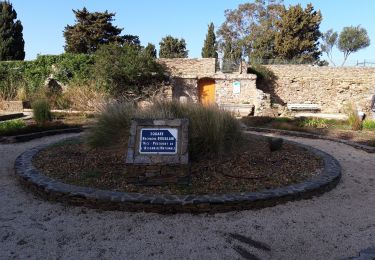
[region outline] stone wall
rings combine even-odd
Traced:
[[[176,77],[182,77],[186,78],[191,77],[200,77],[209,76],[215,74],[215,59],[213,58],[188,59],[184,58],[180,58],[166,59],[162,58],[157,61],[165,67],[170,72],[171,76]]]
[[[0,101],[0,114],[2,110],[5,113],[12,113],[23,112],[23,102],[21,101]]]
[[[159,59],[160,63],[167,67],[172,79],[171,81],[173,88],[173,98],[185,101],[198,102],[198,85],[199,79],[206,78],[211,78],[215,80],[216,92],[216,103],[220,106],[229,105],[229,106],[246,104],[255,106],[255,113],[261,114],[260,111],[264,111],[270,108],[269,95],[274,104],[280,104],[284,106],[289,103],[310,103],[319,105],[322,113],[344,113],[344,108],[346,103],[354,103],[361,110],[368,113],[372,94],[375,94],[375,68],[347,67],[318,67],[306,65],[270,65],[266,66],[275,74],[275,80],[271,83],[264,85],[260,84],[256,85],[256,76],[252,74],[241,74],[240,72],[228,74],[215,71],[215,59]],[[241,94],[233,94],[233,82],[241,81]]]
[[[256,97],[257,92],[256,91],[256,75],[252,74],[229,74],[217,73],[213,78],[215,79],[216,97],[216,102],[219,104],[254,104]],[[233,94],[233,82],[240,82],[240,94]]]
[[[275,84],[269,85],[261,89],[270,94],[273,101],[280,104],[295,103],[311,103],[320,105],[322,112],[331,113],[341,113],[346,103],[351,102],[357,105],[360,110],[367,112],[369,109],[371,97],[375,92],[375,68],[347,67],[319,67],[303,65],[268,65],[267,67],[275,74],[276,78]]]
[[[172,98],[175,100],[179,100],[182,102],[198,102],[198,78],[189,78],[175,77],[171,79],[172,91]]]
[[[252,74],[242,74],[238,73],[226,74],[215,71],[215,59],[211,58],[204,58],[200,59],[158,59],[159,63],[163,64],[169,72],[171,76],[172,92],[173,98],[183,101],[199,102],[199,98],[198,83],[200,79],[209,78],[215,80],[216,102],[218,105],[227,104],[254,104],[257,92],[256,89],[256,76]],[[241,85],[241,90],[239,94],[233,94],[233,82],[239,81]]]

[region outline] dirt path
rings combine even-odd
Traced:
[[[184,214],[167,216],[155,214],[116,212],[103,212],[81,207],[65,206],[45,201],[24,190],[18,183],[13,173],[13,164],[16,157],[25,150],[43,143],[57,140],[71,135],[64,135],[40,139],[25,143],[6,145],[0,145],[0,259],[163,259],[338,259],[357,255],[360,250],[370,247],[375,247],[375,154],[369,154],[345,145],[329,141],[288,138],[321,149],[335,156],[343,167],[343,177],[337,188],[319,197],[309,200],[295,202],[255,211],[234,212],[211,215],[196,215]]]

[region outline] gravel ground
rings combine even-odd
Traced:
[[[81,207],[65,206],[61,204],[45,201],[24,190],[18,183],[14,175],[13,166],[16,157],[25,150],[43,143],[59,140],[73,134],[43,138],[26,143],[4,145],[0,145],[0,259],[184,259],[340,259],[357,255],[360,250],[375,246],[375,154],[369,154],[345,145],[329,141],[297,138],[286,138],[316,147],[329,153],[338,159],[343,168],[343,177],[336,189],[310,200],[299,201],[255,211],[246,211],[206,215],[181,214],[177,215],[161,215],[148,213],[106,212]]]

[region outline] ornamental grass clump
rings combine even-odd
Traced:
[[[210,106],[206,107],[199,104],[182,104],[178,102],[155,102],[154,104],[144,109],[140,108],[136,109],[133,105],[122,103],[109,105],[100,116],[95,128],[93,128],[88,137],[89,144],[95,147],[117,144],[123,138],[128,138],[130,126],[131,118],[158,119],[162,119],[185,118],[189,119],[189,151],[191,159],[206,158],[222,156],[229,153],[238,146],[241,142],[242,137],[239,123],[229,112],[221,110],[214,106]]]
[[[48,101],[44,99],[43,99],[33,102],[32,107],[33,111],[34,119],[38,124],[44,124],[52,120],[52,115],[50,105]]]
[[[123,139],[128,137],[131,123],[131,119],[135,116],[136,109],[134,105],[130,103],[124,102],[122,103],[117,103],[109,104],[104,108],[99,117],[97,122],[94,127],[89,133],[87,137],[87,140],[90,146],[95,147],[103,147],[116,145],[120,143]]]
[[[192,159],[196,159],[202,157],[206,157],[221,156],[227,153],[229,153],[239,144],[242,137],[239,122],[228,112],[220,109],[215,106],[203,106],[200,104],[187,103],[189,104],[182,104],[178,102],[155,102],[154,105],[143,111],[138,116],[141,118],[185,118],[189,119],[189,151]]]
[[[355,105],[351,104],[347,104],[345,108],[345,111],[348,117],[348,122],[352,130],[357,131],[362,129],[362,121],[358,114],[358,111]]]

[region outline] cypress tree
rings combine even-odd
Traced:
[[[13,7],[11,3],[7,1],[2,1],[0,4],[0,60],[23,60],[25,57],[23,33],[23,28],[22,24],[17,18],[17,14]]]
[[[205,41],[204,42],[204,46],[203,46],[201,54],[202,54],[202,58],[216,58],[218,57],[217,50],[216,42],[216,38],[214,30],[214,24],[212,23],[210,23],[209,27],[208,25],[208,30]]]
[[[226,43],[225,41],[224,48],[224,59],[232,59],[232,46],[231,41],[227,41]]]
[[[151,43],[147,43],[149,44],[145,47],[144,51],[145,55],[152,58],[156,58],[157,56],[157,52],[155,48],[155,45]]]
[[[284,10],[281,16],[281,20],[276,23],[278,30],[275,40],[275,49],[279,58],[301,62],[314,62],[318,60],[321,54],[319,47],[319,39],[321,35],[319,28],[322,18],[320,11],[315,11],[312,5],[308,4],[304,10],[299,3],[297,6],[291,6],[287,9]]]

